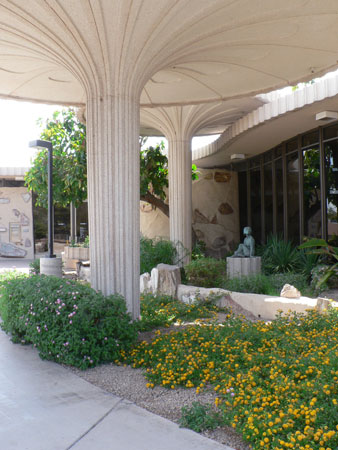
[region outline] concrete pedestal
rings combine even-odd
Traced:
[[[59,277],[62,277],[62,261],[61,257],[51,258],[46,257],[48,258],[41,258],[40,261],[40,273],[46,275],[51,275]]]
[[[233,278],[257,274],[261,273],[261,257],[227,257],[227,274],[228,278]]]

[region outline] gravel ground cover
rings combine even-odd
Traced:
[[[128,400],[143,408],[155,414],[159,415],[177,423],[181,415],[181,408],[184,406],[189,406],[196,401],[207,404],[213,404],[216,395],[213,389],[196,394],[195,389],[186,389],[178,386],[175,390],[166,389],[160,386],[156,386],[152,389],[146,388],[147,381],[145,378],[143,369],[135,369],[129,366],[119,366],[112,364],[107,364],[83,371],[78,369],[65,366],[68,370],[72,370],[75,374],[89,382],[113,394]],[[239,434],[234,431],[231,427],[219,427],[214,430],[207,430],[201,434],[218,442],[229,446],[236,450],[249,450],[251,447],[244,443]]]

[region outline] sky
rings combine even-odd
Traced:
[[[40,118],[45,122],[47,118],[51,118],[54,111],[62,109],[62,106],[40,104],[11,100],[6,100],[0,99],[0,136],[1,140],[0,149],[0,167],[29,167],[36,152],[28,146],[29,141],[39,139],[41,130],[37,123]],[[193,147],[205,145],[218,137],[212,136],[210,137],[193,138]],[[154,145],[163,139],[157,137],[147,139],[147,145]]]

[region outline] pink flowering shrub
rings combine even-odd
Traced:
[[[70,280],[61,279],[56,277],[40,275],[26,276],[19,275],[15,278],[3,281],[1,285],[0,312],[3,321],[1,327],[10,334],[13,342],[25,344],[33,344],[39,352],[41,358],[75,366],[84,369],[102,363],[112,362],[119,359],[121,351],[128,351],[135,342],[137,335],[136,326],[127,312],[124,299],[118,295],[113,295],[106,297],[91,288]]]

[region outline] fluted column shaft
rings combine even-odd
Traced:
[[[169,200],[170,222],[170,240],[178,244],[179,256],[179,263],[182,265],[189,262],[190,258],[192,238],[192,185],[191,168],[192,164],[191,143],[191,136],[183,139],[169,139],[169,153],[168,157],[169,171]]]
[[[87,142],[88,164],[88,197],[91,271],[91,283],[93,288],[101,291],[106,295],[118,293],[125,297],[128,310],[134,319],[139,317],[139,237],[140,233],[139,216],[139,178],[139,102],[137,97],[118,95],[102,95],[88,98],[87,109]]]

